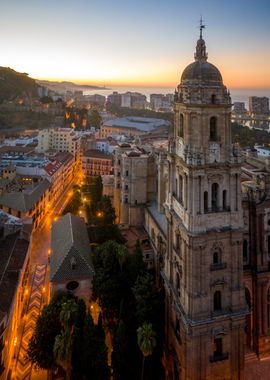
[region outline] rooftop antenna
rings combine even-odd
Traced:
[[[204,20],[202,19],[202,15],[200,18],[200,39],[202,39],[202,31],[205,27]]]

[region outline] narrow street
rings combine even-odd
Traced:
[[[18,329],[17,337],[18,337],[13,363],[12,380],[22,380],[26,379],[39,380],[47,380],[47,371],[43,371],[34,369],[26,358],[28,343],[33,333],[36,321],[44,305],[47,304],[50,298],[49,276],[49,272],[48,254],[50,249],[51,237],[51,225],[60,215],[70,198],[70,194],[73,184],[71,184],[66,190],[58,201],[53,210],[48,212],[38,228],[32,235],[32,242],[30,256],[30,272],[28,282],[28,299],[25,313]]]

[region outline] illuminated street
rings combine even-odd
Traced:
[[[28,282],[27,295],[28,297],[26,310],[17,332],[17,339],[15,343],[14,353],[13,372],[12,379],[20,380],[25,379],[32,379],[43,380],[47,379],[47,371],[38,371],[34,369],[26,358],[26,353],[29,340],[32,336],[37,318],[44,304],[48,303],[50,297],[49,288],[49,271],[48,254],[50,250],[51,236],[51,224],[61,213],[69,200],[71,195],[71,191],[73,184],[71,184],[57,203],[53,210],[48,210],[44,220],[36,231],[32,235],[32,241],[30,257],[30,272]]]

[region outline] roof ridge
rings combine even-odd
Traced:
[[[71,232],[71,242],[73,246],[75,242],[74,243],[74,238],[73,227],[71,218],[72,214],[70,213],[68,213],[69,217]]]

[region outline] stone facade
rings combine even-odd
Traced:
[[[166,295],[166,329],[167,345],[171,349],[168,357],[174,356],[174,367],[167,370],[167,378],[184,379],[243,379],[244,361],[244,336],[245,318],[247,311],[243,283],[242,241],[243,223],[240,180],[241,169],[239,153],[231,146],[230,112],[231,108],[231,100],[218,69],[207,61],[207,55],[204,41],[201,37],[197,42],[195,61],[184,70],[176,93],[174,106],[175,118],[174,137],[170,144],[169,163],[169,188],[165,204],[165,210],[168,221],[168,250],[163,272]]]
[[[258,170],[258,162],[253,162],[245,168],[238,147],[231,144],[231,101],[229,92],[224,85],[220,71],[213,65],[208,63],[205,43],[201,36],[196,46],[195,61],[184,70],[174,98],[174,111],[175,115],[174,134],[169,141],[168,153],[136,153],[136,147],[123,146],[116,149],[115,164],[115,200],[120,222],[130,225],[143,223],[155,255],[156,282],[165,289],[165,346],[163,361],[166,380],[244,380],[244,363],[250,356],[262,359],[270,356],[270,165],[267,159]],[[132,209],[139,206],[145,212],[131,217]],[[143,161],[137,177],[136,163]],[[134,199],[140,199],[140,204],[136,205]]]

